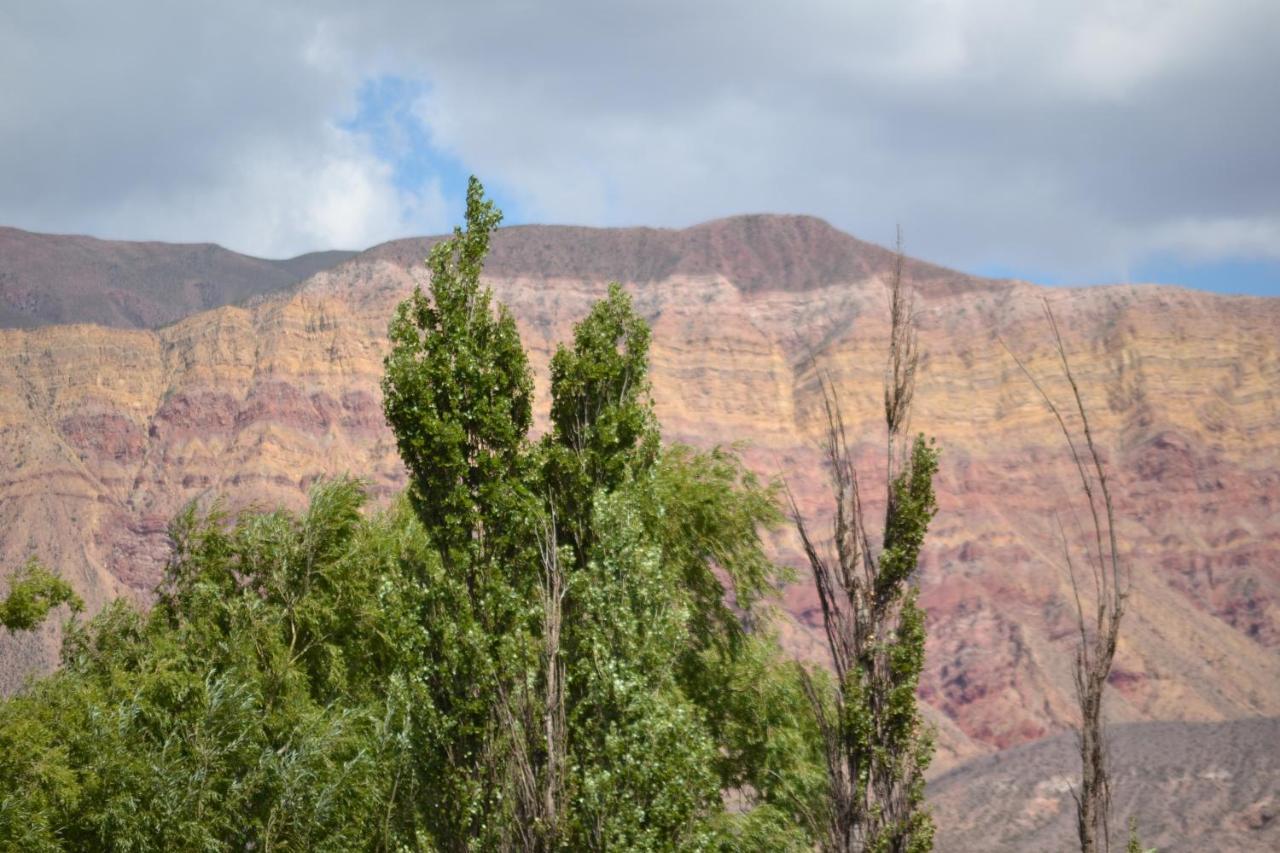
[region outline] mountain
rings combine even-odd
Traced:
[[[1168,853],[1264,853],[1280,849],[1280,802],[1276,798],[1276,781],[1280,773],[1280,720],[1255,718],[1213,723],[1148,722],[1117,725],[1110,732],[1110,749],[1115,768],[1112,795],[1116,823],[1112,837],[1122,845],[1128,834],[1125,817],[1135,816],[1144,846]],[[935,849],[940,853],[1023,853],[1072,849],[1075,837],[1075,806],[1070,794],[1079,777],[1079,759],[1073,735],[1059,735],[971,761],[928,784],[928,798],[939,828]]]
[[[284,260],[266,260],[236,253],[213,244],[180,244],[110,241],[81,236],[46,235],[0,226],[0,328],[29,328],[52,324],[91,323],[120,328],[157,328],[194,312],[240,302],[250,297],[277,291],[352,257],[355,252],[335,251],[316,252]]]
[[[770,291],[801,292],[890,274],[895,258],[893,252],[843,233],[821,220],[802,216],[744,215],[679,230],[646,228],[597,228],[531,225],[503,228],[486,261],[486,273],[497,278],[626,282],[634,285],[722,276],[743,294]],[[401,239],[372,248],[363,258],[388,261],[403,268],[419,264],[440,237]],[[982,280],[913,259],[906,259],[906,274],[933,287],[981,288]]]
[[[1112,475],[1122,543],[1135,578],[1107,707],[1115,721],[1217,721],[1280,716],[1280,424],[1280,300],[1222,296],[1158,286],[1046,289],[1022,282],[982,279],[913,260],[904,269],[917,291],[922,352],[913,426],[936,437],[942,450],[938,514],[926,545],[921,576],[930,643],[921,694],[940,730],[939,774],[969,758],[1063,732],[1074,717],[1071,675],[1075,613],[1055,517],[1074,535],[1081,510],[1073,467],[1054,422],[1003,346],[1017,352],[1059,400],[1067,393],[1049,339],[1041,302],[1052,304]],[[421,261],[432,240],[406,240],[375,247],[286,291],[202,312],[157,329],[53,326],[0,331],[0,557],[10,567],[35,552],[71,580],[94,608],[121,594],[144,601],[166,558],[166,522],[185,501],[224,496],[229,506],[299,504],[315,479],[343,471],[363,476],[382,497],[402,487],[404,474],[379,406],[386,324],[396,303],[427,278]],[[666,439],[701,445],[746,441],[746,460],[765,476],[785,475],[802,509],[817,520],[824,505],[821,398],[815,365],[832,376],[868,484],[883,470],[881,383],[888,326],[886,291],[893,255],[807,217],[751,215],[680,230],[517,227],[497,234],[487,279],[516,316],[536,372],[539,425],[546,422],[548,358],[612,278],[624,282],[653,326],[653,394]],[[800,581],[783,590],[784,641],[798,655],[821,660],[819,609],[794,537],[782,529],[769,539],[778,557],[800,568]],[[0,638],[0,689],[16,689],[24,673],[49,664],[58,638],[50,627],[33,639]]]

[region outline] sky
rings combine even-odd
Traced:
[[[888,244],[901,224],[909,254],[967,271],[1054,284],[1157,281],[1237,293],[1280,296],[1280,3],[1275,0],[883,0],[640,2],[249,2],[13,2],[0,8],[0,225],[121,239],[215,242],[245,253],[277,258],[324,248],[364,248],[395,237],[444,232],[460,220],[467,175],[477,174],[513,223],[680,227],[736,213],[814,214],[863,239]]]

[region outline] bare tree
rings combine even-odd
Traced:
[[[1131,585],[1130,569],[1120,558],[1112,499],[1106,472],[1094,440],[1085,405],[1071,367],[1055,316],[1046,299],[1043,308],[1062,370],[1069,385],[1080,425],[1078,434],[1072,432],[1063,413],[1023,361],[1005,345],[1006,350],[1022,370],[1051,411],[1068,446],[1089,509],[1092,525],[1092,542],[1081,551],[1093,580],[1094,606],[1090,613],[1081,597],[1076,560],[1060,518],[1058,527],[1076,606],[1078,640],[1074,668],[1075,690],[1081,714],[1079,737],[1082,773],[1079,791],[1073,793],[1077,808],[1077,828],[1082,853],[1111,850],[1110,827],[1111,796],[1109,763],[1102,712],[1103,695],[1115,655],[1121,623]]]
[[[913,299],[903,282],[900,238],[890,290],[891,329],[884,392],[884,411],[887,429],[886,517],[879,555],[873,554],[861,500],[859,482],[834,384],[819,370],[826,420],[826,457],[834,502],[832,546],[815,543],[792,496],[792,516],[811,567],[822,610],[824,629],[835,672],[835,686],[831,690],[806,672],[804,685],[821,731],[828,774],[828,815],[822,847],[829,851],[925,851],[932,847],[933,823],[923,804],[924,772],[933,756],[932,736],[918,714],[915,693],[924,658],[924,614],[916,605],[917,590],[912,580],[924,535],[937,507],[931,482],[937,467],[937,451],[919,435],[908,452],[899,445],[908,425],[918,360]]]

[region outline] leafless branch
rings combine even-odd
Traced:
[[[1082,853],[1110,852],[1110,771],[1102,713],[1104,690],[1112,668],[1121,623],[1131,585],[1130,569],[1121,559],[1112,498],[1106,471],[1097,447],[1079,386],[1072,370],[1059,326],[1047,299],[1042,303],[1057,357],[1070,388],[1083,439],[1082,443],[1069,427],[1061,410],[1022,360],[1001,340],[1002,345],[1032,384],[1055,419],[1070,451],[1093,522],[1093,545],[1084,552],[1093,574],[1095,599],[1092,625],[1087,625],[1070,546],[1060,520],[1058,524],[1075,601],[1079,638],[1073,675],[1081,717],[1079,736],[1083,778],[1078,792],[1072,791],[1077,807],[1077,827]]]

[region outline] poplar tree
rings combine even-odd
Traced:
[[[925,615],[918,605],[914,576],[925,535],[937,508],[933,487],[938,461],[937,449],[920,434],[902,448],[914,392],[918,356],[913,300],[902,279],[902,252],[899,244],[890,291],[890,338],[884,390],[886,434],[886,511],[879,548],[873,547],[862,502],[861,485],[834,386],[819,372],[826,418],[826,458],[833,494],[831,548],[814,539],[793,498],[792,515],[811,569],[822,610],[824,630],[834,669],[834,685],[812,675],[804,681],[821,733],[827,771],[827,805],[823,849],[840,853],[913,853],[932,849],[934,826],[924,803],[924,774],[934,754],[932,733],[920,715],[915,694],[925,655]]]
[[[455,228],[453,238],[435,244],[428,258],[429,294],[418,288],[398,307],[389,327],[390,344],[383,381],[384,411],[409,474],[409,497],[452,586],[459,586],[451,636],[440,639],[466,648],[462,670],[446,674],[434,669],[427,689],[443,715],[440,726],[422,734],[422,753],[446,759],[432,770],[442,779],[439,843],[448,850],[501,842],[511,770],[509,760],[510,717],[518,688],[526,680],[535,628],[529,604],[538,577],[531,536],[537,505],[528,484],[531,471],[527,434],[532,418],[532,377],[513,317],[480,280],[485,256],[501,215],[473,176],[466,192],[466,228]]]

